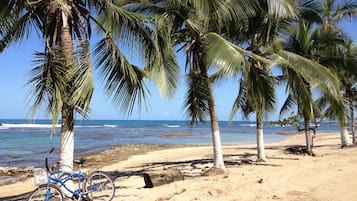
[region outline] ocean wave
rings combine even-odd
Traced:
[[[178,128],[181,126],[179,125],[174,125],[176,124],[171,125],[167,124],[165,124],[162,126],[169,128]]]
[[[52,124],[6,124],[2,123],[4,124],[0,124],[0,129],[18,128],[52,128]],[[100,128],[104,127],[113,128],[118,127],[115,125],[75,125],[75,128]],[[56,124],[55,127],[58,128],[62,126],[60,124]]]
[[[119,126],[116,125],[104,125],[104,127],[115,128]]]
[[[242,126],[255,127],[256,127],[256,124],[240,124],[238,125]]]
[[[1,127],[8,128],[52,128],[52,125],[50,124],[1,124],[0,128]],[[60,125],[58,124],[56,124],[55,127],[60,127]]]

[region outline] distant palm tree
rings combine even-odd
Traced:
[[[93,27],[98,31],[98,38],[102,37],[95,46],[94,51],[95,64],[101,71],[107,92],[111,95],[113,102],[126,112],[131,113],[135,104],[143,102],[148,92],[144,84],[144,77],[154,78],[150,72],[155,72],[154,82],[168,94],[172,93],[175,88],[178,70],[172,48],[160,46],[159,40],[165,40],[164,35],[155,31],[149,21],[142,16],[129,11],[130,4],[126,2],[121,3],[110,1],[92,1],[54,0],[50,1],[40,0],[19,1],[12,0],[0,2],[0,28],[1,32],[0,45],[0,51],[10,44],[22,40],[26,40],[28,35],[36,32],[42,34],[44,45],[44,52],[36,53],[36,67],[32,70],[33,76],[29,83],[33,86],[31,94],[35,99],[33,107],[33,112],[37,111],[41,104],[47,104],[47,111],[52,117],[52,121],[55,125],[61,114],[62,120],[61,129],[60,158],[61,168],[71,172],[73,165],[75,111],[85,117],[89,109],[89,105],[94,88],[89,45]],[[119,48],[121,45],[135,50],[139,57],[144,58],[145,70],[130,64]]]
[[[346,37],[342,30],[339,26],[339,22],[348,18],[351,20],[351,17],[357,15],[357,3],[352,1],[350,2],[341,2],[330,0],[322,0],[323,6],[322,14],[324,18],[324,24],[320,27],[325,33],[330,34],[336,35],[342,39],[340,44],[333,45],[328,48],[325,47],[326,52],[324,57],[321,62],[326,64],[333,68],[337,66],[343,67],[344,62],[336,64],[328,65],[331,60],[330,58],[336,56],[336,52],[343,44]],[[338,116],[339,123],[341,132],[341,146],[344,147],[352,144],[348,135],[347,125],[348,121],[346,116],[348,112],[347,101],[340,102],[334,100],[330,102],[330,107],[326,114],[332,115],[334,111]],[[320,104],[326,106],[326,101],[320,100]],[[345,106],[339,105],[335,104],[342,104]]]
[[[354,106],[356,99],[356,90],[357,76],[356,72],[357,66],[357,49],[350,39],[347,41],[343,41],[338,44],[327,49],[325,57],[322,61],[333,70],[338,76],[341,82],[341,97],[344,101],[341,103],[344,105],[344,109],[340,111],[338,106],[335,105],[333,100],[330,102],[329,107],[326,106],[329,100],[319,100],[320,105],[327,107],[327,116],[332,117],[334,111],[339,116],[341,132],[341,140],[342,148],[351,144],[347,129],[348,119],[351,121],[352,141],[353,144],[356,144],[355,133],[355,116],[354,112],[355,106]]]

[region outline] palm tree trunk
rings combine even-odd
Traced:
[[[355,132],[355,117],[354,113],[353,100],[353,96],[350,96],[349,100],[350,112],[351,123],[352,139],[352,144],[355,145],[356,145]]]
[[[72,172],[73,168],[74,142],[74,112],[73,108],[65,104],[64,106],[63,104],[62,115],[61,133],[60,152],[60,161],[61,169],[70,172]]]
[[[63,92],[62,120],[61,129],[60,160],[61,168],[67,171],[72,171],[73,169],[74,140],[74,107],[69,104],[69,97],[71,93],[71,80],[68,83],[67,91]],[[62,11],[62,15],[63,25],[60,34],[60,43],[62,52],[66,59],[66,64],[68,69],[72,68],[73,62],[73,58],[72,39],[69,25],[67,21],[68,17],[66,13]]]
[[[311,137],[310,132],[309,122],[307,118],[304,118],[305,133],[306,145],[306,150],[308,154],[312,154],[312,145],[311,141],[312,141]]]
[[[266,161],[266,158],[264,145],[263,128],[263,124],[262,119],[257,117],[257,123],[256,121],[257,127],[257,143],[258,157],[257,161]]]
[[[219,126],[217,118],[215,102],[211,86],[211,83],[209,79],[207,83],[208,86],[209,100],[210,116],[211,128],[213,144],[214,154],[214,167],[216,171],[224,171],[225,167],[223,157],[220,135]]]
[[[223,172],[225,169],[220,135],[219,127],[216,110],[214,95],[213,93],[211,80],[209,79],[208,72],[207,64],[204,52],[202,46],[197,46],[197,52],[196,50],[198,60],[199,68],[201,72],[201,76],[205,78],[206,79],[208,98],[209,109],[210,117],[211,129],[213,145],[214,159],[214,167],[215,171],[219,171]],[[196,41],[202,41],[202,37],[201,39],[198,35]]]
[[[341,147],[343,148],[348,146],[352,144],[352,143],[349,137],[348,132],[346,124],[345,126],[341,126],[340,128],[341,140]]]

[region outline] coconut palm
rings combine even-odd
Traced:
[[[247,44],[247,49],[258,55],[271,59],[275,57],[273,51],[269,51],[267,47],[272,46],[276,39],[284,28],[287,28],[289,24],[295,21],[300,17],[304,17],[318,20],[319,16],[316,8],[316,4],[310,1],[305,1],[291,2],[282,0],[280,1],[267,1],[261,0],[260,3],[259,12],[248,20],[247,28],[238,28],[233,37],[235,41]],[[264,153],[263,132],[262,123],[263,119],[263,115],[274,109],[274,89],[273,84],[275,84],[272,76],[267,76],[270,72],[266,72],[262,79],[257,79],[260,77],[253,77],[256,79],[244,78],[244,80],[252,80],[253,84],[246,90],[251,91],[247,97],[243,97],[242,88],[246,88],[241,81],[240,91],[233,107],[230,119],[232,119],[237,112],[240,104],[240,107],[245,115],[247,111],[246,104],[243,100],[249,101],[250,112],[256,112],[257,128],[257,137],[258,159],[264,161],[266,158]],[[271,71],[266,64],[250,59],[251,69],[258,68],[262,69],[264,71]],[[286,60],[284,58],[286,64],[285,64],[280,67],[288,66],[291,70],[292,65]],[[264,83],[264,89],[259,90],[259,86]],[[291,71],[295,71],[294,67]],[[252,75],[247,74],[248,77]],[[271,80],[266,79],[269,77]],[[258,86],[252,87],[257,84]],[[314,65],[310,63],[309,65]]]
[[[336,35],[341,38],[346,38],[338,23],[342,20],[345,20],[347,17],[350,21],[353,15],[356,16],[357,14],[357,2],[339,2],[331,0],[325,0],[321,3],[323,3],[323,7],[322,14],[324,18],[324,22],[325,22],[321,28],[325,33],[332,34]],[[351,142],[348,136],[347,125],[348,120],[346,119],[346,115],[341,112],[349,112],[347,106],[338,106],[339,101],[331,101],[331,108],[327,113],[331,115],[331,112],[335,111],[338,116],[339,123],[341,132],[341,141],[342,147],[348,146]],[[334,45],[327,49],[329,53],[325,52],[325,56],[321,62],[326,63],[333,69],[337,66],[341,66],[344,62],[340,63],[336,63],[331,65],[329,63],[331,57],[334,58],[339,49],[344,42]],[[319,101],[322,105],[326,106],[326,101]],[[348,102],[344,101],[340,104],[345,104]]]
[[[354,104],[356,97],[356,91],[355,87],[356,81],[357,55],[356,48],[353,44],[351,40],[330,47],[323,58],[323,62],[333,70],[338,76],[341,82],[341,97],[344,101],[342,102],[343,106],[343,110],[339,110],[340,106],[335,104],[334,101],[323,100],[319,100],[319,104],[325,107],[327,115],[331,118],[335,111],[335,114],[338,118],[341,131],[341,146],[345,147],[351,144],[347,129],[348,120],[351,120],[352,142],[354,144],[356,143],[355,136],[354,121],[355,117],[354,112]]]
[[[306,142],[306,150],[308,154],[312,154],[312,139],[310,135],[310,121],[314,119],[314,114],[317,108],[314,103],[311,84],[307,82],[305,78],[295,72],[288,69],[283,69],[283,76],[287,83],[287,88],[288,96],[286,100],[281,109],[280,115],[286,111],[291,109],[292,105],[297,105],[298,113],[303,117]],[[284,49],[289,51],[294,52],[300,55],[313,60],[316,55],[317,43],[321,42],[321,39],[319,37],[318,30],[313,31],[313,24],[304,20],[300,20],[298,26],[291,27],[288,32],[288,37],[283,41]]]
[[[112,95],[113,102],[130,115],[135,104],[144,102],[148,92],[144,84],[144,77],[154,77],[149,74],[154,71],[156,75],[155,81],[163,90],[167,86],[166,94],[172,93],[174,89],[178,70],[171,47],[160,46],[159,40],[166,40],[164,32],[160,34],[152,29],[149,21],[145,20],[144,16],[136,14],[127,10],[130,5],[109,1],[87,1],[57,0],[49,1],[41,0],[11,1],[1,1],[0,10],[0,28],[1,32],[0,51],[8,45],[15,42],[28,39],[27,36],[36,32],[41,34],[44,42],[44,52],[37,52],[35,61],[37,65],[32,71],[33,75],[29,82],[32,86],[31,94],[34,98],[33,112],[37,111],[41,104],[47,104],[47,111],[51,116],[55,125],[61,113],[62,120],[61,127],[60,160],[63,169],[71,171],[73,166],[74,136],[74,127],[76,111],[85,117],[89,109],[89,103],[94,89],[89,45],[92,33],[92,28],[96,28],[99,40],[94,49],[95,64],[101,71],[107,92]],[[144,58],[145,70],[137,66],[130,64],[121,51],[120,46],[127,47],[135,51],[139,57]]]
[[[255,1],[233,1],[215,0],[211,1],[201,0],[152,0],[151,4],[140,10],[154,12],[165,18],[166,24],[171,26],[171,41],[178,51],[183,51],[186,56],[186,65],[188,89],[185,101],[185,107],[187,116],[191,119],[192,125],[196,120],[203,121],[209,116],[212,135],[214,154],[214,166],[215,170],[225,170],[221,145],[219,128],[215,103],[212,86],[212,80],[211,76],[215,70],[219,71],[223,74],[231,74],[239,71],[243,71],[246,63],[243,55],[250,53],[236,46],[225,39],[220,35],[220,31],[224,27],[226,23],[237,17],[245,17],[253,12],[252,5]]]
[[[239,108],[241,109],[245,117],[248,117],[250,113],[255,112],[256,114],[257,141],[258,161],[266,161],[266,157],[265,153],[263,133],[263,121],[264,115],[268,113],[273,111],[275,103],[275,78],[271,75],[267,66],[256,66],[257,64],[256,62],[255,65],[251,66],[248,71],[248,75],[241,78],[240,85],[240,89],[237,97],[234,103],[230,117],[231,121],[237,113]]]

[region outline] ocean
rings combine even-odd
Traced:
[[[201,124],[197,124],[190,128],[189,123],[185,121],[145,120],[78,120],[75,124],[75,155],[77,156],[84,153],[95,152],[107,149],[113,146],[124,144],[167,144],[171,145],[178,144],[212,144],[210,127],[209,123]],[[28,120],[0,119],[0,167],[16,167],[20,168],[31,167],[42,167],[44,155],[50,148],[54,147],[58,150],[60,138],[60,130],[57,126],[55,134],[51,135],[51,120],[37,120],[30,124]],[[255,134],[256,133],[255,122],[249,121],[235,121],[233,122],[219,121],[220,126],[221,140],[223,144],[248,144],[255,143],[256,139]],[[296,131],[293,126],[280,127],[271,125],[267,122],[264,126],[264,136],[265,142],[274,142],[283,140],[284,136],[275,133],[279,132]],[[338,127],[335,122],[321,124],[317,131],[329,132],[338,131]],[[180,136],[166,137],[162,135],[174,133],[188,133],[193,134],[188,136]]]

